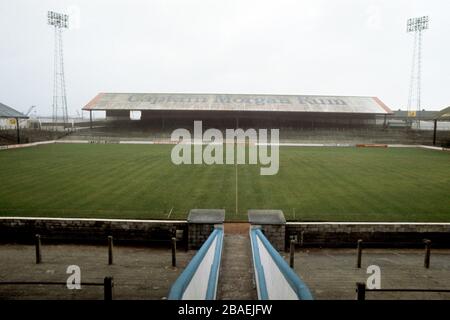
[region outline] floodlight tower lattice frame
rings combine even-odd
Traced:
[[[413,33],[414,35],[413,49],[410,82],[408,99],[407,110],[407,114],[408,122],[412,124],[413,120],[421,109],[421,89],[422,57],[422,31],[428,29],[429,20],[429,16],[423,16],[421,17],[411,18],[407,20],[407,33]],[[417,120],[418,127],[420,123],[419,120]]]
[[[47,16],[47,21],[49,25],[54,27],[54,64],[53,68],[54,73],[53,86],[52,121],[55,126],[58,121],[58,114],[60,109],[62,113],[62,122],[67,125],[68,121],[68,116],[67,99],[64,66],[64,55],[62,33],[63,29],[67,29],[69,24],[69,15],[58,13],[52,11],[48,11]]]

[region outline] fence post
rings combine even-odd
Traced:
[[[36,264],[37,264],[41,263],[42,259],[41,250],[41,238],[39,234],[36,234],[35,236],[35,240],[36,258]]]
[[[301,231],[300,236],[300,247],[303,247],[304,241],[304,231]]]
[[[361,268],[362,252],[362,241],[360,238],[357,242],[357,268]]]
[[[188,252],[189,248],[189,238],[188,229],[188,225],[184,228],[183,233],[183,235],[185,247],[185,252]]]
[[[293,268],[294,268],[294,262],[295,246],[295,241],[291,239],[290,242],[290,267]]]
[[[175,267],[176,265],[176,238],[174,237],[172,237],[172,266]]]
[[[365,283],[357,283],[356,286],[357,286],[356,290],[357,296],[357,300],[360,301],[364,301],[365,299],[366,286]]]
[[[113,288],[114,284],[113,281],[113,277],[105,277],[104,280],[104,300],[107,301],[111,301],[113,297]]]
[[[108,236],[108,264],[111,265],[113,264],[113,238],[112,236]]]
[[[430,264],[430,256],[431,244],[431,240],[425,239],[424,238],[425,247],[425,251],[424,266],[425,268],[429,268]]]

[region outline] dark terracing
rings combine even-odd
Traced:
[[[170,287],[195,253],[195,251],[186,252],[182,250],[177,251],[177,267],[173,268],[171,264],[171,248],[124,247],[114,246],[114,265],[108,266],[108,252],[106,246],[77,245],[43,245],[42,250],[42,264],[35,264],[35,248],[31,245],[0,245],[0,282],[23,281],[49,281],[66,282],[69,276],[66,272],[68,265],[78,265],[81,269],[81,290],[70,290],[60,285],[38,285],[0,285],[0,299],[55,299],[59,300],[72,299],[104,299],[103,287],[83,287],[83,282],[97,282],[102,283],[105,276],[113,276],[114,282],[113,299],[163,299],[167,297]]]
[[[103,287],[83,287],[83,282],[102,282],[105,276],[114,276],[114,299],[163,299],[167,297],[170,287],[195,253],[193,250],[186,252],[180,249],[177,253],[177,268],[171,267],[171,253],[169,248],[124,247],[117,245],[114,249],[114,265],[108,266],[107,246],[73,245],[43,245],[42,250],[42,264],[35,264],[34,246],[9,244],[0,246],[0,282],[9,281],[66,281],[68,277],[66,270],[69,265],[78,265],[81,269],[82,290],[69,290],[64,286],[26,286],[0,285],[0,299],[103,299]],[[356,282],[365,282],[369,276],[366,272],[368,265],[378,265],[381,270],[381,287],[403,289],[450,289],[450,249],[432,249],[430,269],[424,268],[424,249],[363,249],[361,269],[356,268],[356,249],[302,249],[295,252],[295,270],[309,287],[315,299],[356,299]],[[218,299],[257,299],[251,259],[251,249],[247,233],[248,225],[240,224],[245,231],[237,232],[226,226],[226,232],[221,270],[218,287]],[[365,299],[450,299],[450,293],[376,293],[368,292]],[[289,253],[281,253],[289,261]]]
[[[356,268],[356,249],[305,249],[296,251],[295,260],[295,270],[302,278],[309,287],[315,299],[349,299],[354,300],[356,296],[356,281],[365,283],[370,274],[366,274],[368,265],[378,265],[381,270],[381,288],[386,289],[390,288],[401,289],[411,288],[416,289],[450,289],[450,249],[432,249],[430,269],[424,268],[424,250],[412,249],[363,249],[361,269]],[[366,300],[379,299],[450,299],[450,293],[373,292],[367,292]],[[289,254],[284,255],[289,259]]]

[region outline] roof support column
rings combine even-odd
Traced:
[[[20,128],[19,119],[18,117],[14,118],[16,119],[16,123],[17,137],[17,144],[20,144]]]
[[[89,110],[90,118],[90,129],[92,129],[92,110]]]
[[[437,145],[436,144],[437,128],[437,119],[434,119],[434,123],[433,136],[433,146]]]

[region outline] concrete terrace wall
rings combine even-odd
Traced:
[[[423,247],[423,239],[429,239],[433,242],[433,247],[450,247],[450,223],[341,223],[337,222],[333,223],[302,223],[290,222],[286,224],[286,248],[288,246],[290,239],[295,239],[299,245],[307,247],[321,246],[322,247],[355,247],[358,239],[362,239],[366,245],[381,247]]]
[[[197,224],[189,223],[188,226],[188,248],[191,249],[197,249],[201,247],[203,243],[207,240],[210,235],[214,230],[214,224]]]
[[[190,224],[186,221],[162,220],[141,220],[42,218],[0,217],[0,241],[7,242],[21,242],[30,243],[34,241],[35,234],[41,234],[43,241],[66,242],[95,242],[106,243],[107,236],[112,235],[117,242],[130,243],[138,243],[159,242],[168,244],[172,237],[176,237],[183,248],[187,243],[192,250],[201,246],[214,229],[214,223],[196,224]],[[435,247],[450,247],[450,223],[339,223],[289,222],[284,225],[262,225],[262,231],[278,251],[289,247],[289,240],[295,238],[298,244],[307,247],[355,247],[357,239],[362,239],[366,245],[371,245],[381,247],[422,247],[424,238],[430,239]]]
[[[225,209],[191,209],[189,213],[187,218],[188,228],[188,249],[196,249],[200,248],[214,230],[215,226],[218,226],[223,224],[225,220]]]
[[[44,241],[67,242],[106,242],[107,236],[113,235],[115,241],[125,243],[129,242],[136,243],[158,242],[169,243],[172,237],[176,237],[180,241],[187,243],[187,221],[143,220],[99,219],[79,219],[57,218],[33,218],[11,217],[0,217],[0,241],[28,242],[33,242],[35,234],[40,234]]]
[[[261,225],[261,230],[262,232],[270,242],[273,246],[275,248],[279,251],[283,251],[285,249],[286,243],[285,245],[286,239],[285,241],[286,235],[285,237],[286,231],[286,226],[284,225]]]

